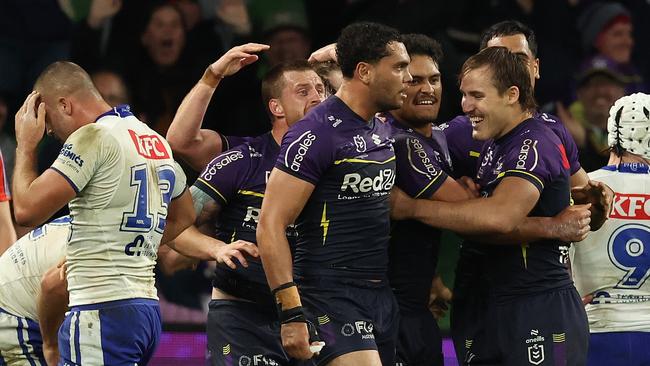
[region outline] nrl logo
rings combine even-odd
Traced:
[[[533,365],[539,365],[545,360],[544,345],[540,344],[532,344],[534,345],[528,347],[528,361]]]
[[[363,137],[359,135],[355,135],[353,139],[356,149],[357,152],[365,152],[367,147],[366,148],[366,143]]]

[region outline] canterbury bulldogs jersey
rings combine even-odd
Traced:
[[[281,150],[275,167],[316,186],[296,222],[298,236],[294,261],[294,273],[305,276],[340,276],[367,279],[381,279],[386,277],[388,257],[387,252],[390,228],[389,207],[389,194],[395,180],[395,156],[393,151],[390,125],[374,117],[368,122],[355,113],[338,97],[332,96],[313,109],[299,122],[290,128],[282,142]]]
[[[619,166],[607,166],[589,174],[590,179],[607,184],[615,193],[612,210],[609,218],[599,230],[590,234],[585,240],[573,246],[571,252],[572,269],[576,287],[581,295],[594,294],[594,300],[586,306],[591,333],[607,332],[638,331],[650,332],[650,284],[647,280],[650,275],[650,177],[648,164],[626,163]]]
[[[22,237],[5,252],[0,258],[0,307],[14,315],[38,321],[36,309],[36,300],[40,293],[42,275],[48,270],[55,266],[64,259],[66,246],[70,230],[70,216],[64,216],[35,229]]]
[[[181,168],[173,159],[169,145],[162,137],[132,115],[128,106],[119,106],[99,116],[96,122],[83,126],[70,135],[51,168],[63,175],[78,194],[69,204],[72,221],[72,231],[67,250],[67,275],[71,306],[134,298],[148,298],[157,299],[153,271],[157,257],[157,251],[166,222],[167,209],[170,201],[183,193],[186,187],[186,178]]]
[[[481,194],[485,197],[490,196],[502,180],[507,177],[516,177],[524,179],[534,185],[540,193],[539,199],[529,216],[550,217],[557,214],[570,204],[569,171],[570,167],[563,145],[557,135],[548,127],[533,117],[524,121],[500,138],[486,143],[480,157],[481,162],[477,174],[477,181],[481,188]],[[517,245],[498,245],[482,244],[483,249],[487,255],[489,279],[496,295],[503,296],[515,296],[562,288],[572,284],[567,267],[568,248],[560,241],[544,240]]]

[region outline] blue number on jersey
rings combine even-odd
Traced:
[[[173,188],[175,185],[175,172],[174,167],[168,165],[164,165],[159,168],[157,172],[159,179],[159,186],[161,190],[162,194],[162,210],[158,212],[158,224],[156,228],[157,232],[162,234],[166,225],[167,208],[171,200],[172,192]]]
[[[129,212],[124,212],[122,221],[121,230],[135,232],[147,232],[153,229],[153,215],[149,209],[148,188],[147,169],[146,164],[142,164],[131,167],[131,180],[130,185],[136,188],[136,192],[133,210]],[[171,196],[175,183],[175,171],[173,167],[169,165],[164,165],[159,168],[157,172],[159,180],[159,188],[162,195],[162,204],[157,212],[159,217],[156,228],[157,232],[162,233],[166,223],[166,214],[168,205],[171,200]]]
[[[636,289],[640,288],[650,275],[650,250],[645,250],[645,245],[650,245],[650,228],[644,225],[638,224],[627,224],[620,227],[613,233],[609,239],[608,246],[609,255],[610,259],[615,266],[627,272],[614,288],[632,289]]]

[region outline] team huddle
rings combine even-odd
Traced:
[[[431,292],[452,303],[451,331],[458,360],[465,365],[639,365],[649,362],[650,290],[645,283],[650,273],[649,241],[650,197],[650,95],[635,94],[621,98],[611,109],[608,127],[611,155],[609,165],[588,175],[579,165],[576,145],[559,118],[538,112],[533,90],[540,73],[534,33],[521,23],[506,20],[485,31],[479,52],[467,59],[458,75],[464,115],[445,123],[437,120],[442,89],[440,69],[441,47],[435,40],[420,34],[404,34],[377,23],[355,23],[345,28],[336,43],[315,52],[310,60],[289,62],[272,68],[262,80],[262,97],[273,126],[270,132],[256,137],[227,136],[201,127],[208,104],[220,82],[256,60],[269,46],[252,43],[232,48],[208,68],[180,105],[165,139],[137,119],[126,105],[111,108],[100,96],[85,70],[70,62],[56,62],[43,71],[16,117],[17,152],[12,194],[17,222],[37,228],[16,242],[0,259],[0,365],[145,365],[150,361],[162,332],[153,270],[156,263],[182,268],[200,259],[217,261],[207,321],[208,361],[210,365],[443,365],[442,336],[429,305]],[[463,236],[452,297],[436,274],[442,229]],[[40,176],[35,172],[36,148],[45,130],[65,143],[54,164]],[[186,175],[174,159],[181,159],[201,174],[188,189]],[[67,203],[71,216],[44,222]]]

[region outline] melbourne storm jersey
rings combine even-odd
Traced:
[[[462,176],[475,177],[477,168],[478,158],[485,142],[473,139],[471,122],[467,116],[463,115],[456,117],[449,122],[441,125],[449,143],[449,149],[454,168],[453,177],[458,178]],[[562,122],[557,117],[544,113],[537,112],[534,117],[538,120],[542,122],[548,127],[557,135],[564,146],[570,165],[570,175],[574,174],[581,168],[578,158],[578,150],[574,140]]]
[[[238,240],[243,240],[256,243],[256,231],[267,181],[277,159],[280,149],[270,132],[258,137],[252,138],[245,143],[219,155],[209,163],[194,185],[203,191],[215,200],[221,208],[218,221],[216,226],[218,239],[228,243]],[[238,275],[266,286],[267,281],[260,261],[250,258],[248,268],[239,267],[235,270],[224,268],[225,271],[235,271]],[[287,231],[287,236],[291,242],[295,241],[296,233],[291,226]]]
[[[36,307],[37,299],[41,291],[41,280],[44,273],[54,267],[65,258],[65,250],[70,232],[70,216],[64,216],[35,229],[22,237],[0,256],[0,303],[1,308],[14,315],[38,321]]]
[[[427,308],[431,283],[436,271],[439,249],[440,231],[414,220],[392,221],[392,226],[389,253],[389,280],[402,311]],[[444,133],[436,126],[432,126],[432,137],[426,137],[401,124],[390,113],[384,116],[393,128],[394,145],[397,172],[396,185],[412,197],[428,199],[441,187],[451,170],[451,161]]]
[[[599,230],[590,234],[585,240],[573,246],[571,252],[572,269],[577,289],[581,295],[594,294],[594,299],[586,308],[591,333],[637,331],[650,332],[650,284],[647,279],[650,275],[650,249],[646,250],[645,246],[650,246],[650,176],[648,164],[626,163],[619,166],[607,166],[589,174],[590,179],[606,183],[615,192],[612,211],[609,218]]]
[[[314,185],[314,191],[296,221],[298,236],[294,261],[294,272],[300,276],[340,276],[364,279],[380,279],[386,277],[390,226],[389,211],[389,193],[395,181],[395,157],[392,145],[392,129],[390,125],[376,118],[366,121],[356,114],[336,96],[332,96],[311,110],[302,121],[291,127],[283,140],[276,168]]]
[[[553,131],[534,117],[526,120],[497,140],[487,142],[480,156],[481,163],[477,173],[477,179],[484,197],[490,196],[503,178],[516,177],[527,180],[541,192],[539,199],[529,216],[550,217],[556,215],[570,204],[569,165],[563,144]],[[568,247],[562,242],[546,240],[516,245],[482,245],[487,254],[489,279],[496,295],[520,295],[561,288],[572,284],[567,267]]]
[[[98,117],[97,121],[81,127],[69,136],[51,168],[65,177],[78,195],[69,203],[72,220],[72,231],[67,249],[67,272],[70,306],[90,304],[132,298],[148,298],[157,299],[153,271],[157,257],[157,252],[166,222],[167,209],[171,200],[181,195],[186,188],[186,177],[179,165],[174,161],[168,143],[158,134],[132,115],[128,106],[119,106]]]

